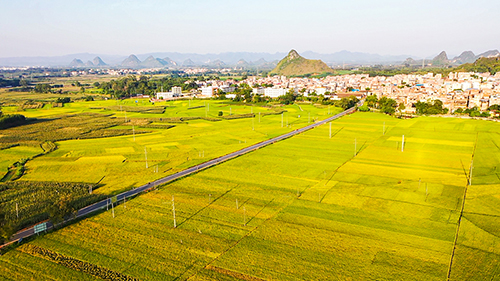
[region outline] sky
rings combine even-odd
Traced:
[[[463,51],[470,50],[477,54],[492,49],[500,49],[500,0],[412,0],[309,0],[305,1],[283,0],[258,0],[248,1],[226,0],[163,0],[118,1],[112,0],[74,0],[70,1],[50,0],[0,0],[0,57],[39,56],[55,56],[80,53],[89,53],[115,55],[141,54],[154,52],[205,53],[240,52],[287,52],[291,49],[329,54],[344,50],[385,55],[411,55],[417,57],[430,57],[444,50],[450,55],[458,55]]]

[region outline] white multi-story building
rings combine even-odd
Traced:
[[[177,86],[173,86],[175,87],[172,87],[171,92],[175,95],[176,95],[180,96],[182,93],[182,88]]]
[[[285,95],[287,91],[287,89],[279,88],[265,88],[264,92],[264,96],[270,97],[272,98],[276,98],[280,96]]]
[[[265,93],[265,88],[259,87],[261,88],[253,88],[253,92],[252,90],[253,94],[255,94],[264,95]]]
[[[202,87],[201,89],[201,93],[203,96],[212,97],[214,92],[214,87],[210,86],[206,87]]]
[[[174,93],[172,92],[160,92],[156,93],[156,98],[159,99],[170,99],[174,97]]]

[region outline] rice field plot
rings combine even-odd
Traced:
[[[110,210],[29,242],[34,245],[143,280],[338,280],[446,280],[468,174],[467,167],[477,142],[477,170],[483,169],[480,160],[481,133],[477,135],[484,121],[424,117],[411,120],[400,120],[374,113],[357,113],[332,122],[332,135],[328,124],[177,181],[114,207],[114,217]],[[492,239],[499,222],[492,216],[485,220],[483,215],[468,213],[467,201],[451,275],[456,281],[475,276],[479,279],[495,279],[497,240]],[[494,215],[497,185],[476,185],[471,185],[466,200],[480,200],[474,207],[483,206],[482,212]],[[406,138],[404,149],[396,143],[403,133]],[[174,199],[177,228],[173,228],[174,223],[172,198]],[[442,144],[453,141],[454,136],[459,143],[452,145]],[[8,255],[18,254],[15,248]],[[495,124],[489,130],[496,131]]]
[[[0,173],[4,174],[8,172],[8,168],[12,166],[13,163],[22,159],[26,159],[42,153],[44,152],[40,147],[20,146],[11,147],[4,149],[0,150]]]
[[[106,197],[95,194],[88,194],[93,186],[83,183],[43,182],[9,181],[0,184],[0,213],[2,232],[5,231],[2,235],[9,235],[20,229],[37,223],[41,221],[49,219],[49,215],[56,217],[60,214],[59,209],[63,203],[67,204],[67,208],[71,211],[79,209]]]
[[[13,250],[3,254],[0,260],[0,280],[58,280],[62,281],[71,280],[103,280],[92,276],[43,259],[31,255],[17,250]]]
[[[47,235],[42,239],[36,239],[32,244],[69,256],[143,280],[164,280],[185,279],[195,274],[208,263],[222,254],[260,225],[278,212],[289,198],[280,198],[277,193],[274,198],[269,198],[267,192],[255,190],[244,191],[237,179],[231,182],[223,182],[212,179],[208,174],[206,178],[187,178],[182,182],[174,182],[169,189],[154,191],[120,205],[114,208],[115,218],[111,217],[111,210],[76,224]],[[177,228],[173,229],[172,196],[174,196]],[[261,196],[248,197],[244,194],[257,194]]]
[[[443,151],[445,167],[441,167],[435,153],[440,153],[441,146],[427,146],[425,150],[415,147],[411,148],[411,137],[404,153],[387,143],[402,132],[413,133],[412,137],[438,137],[432,132],[416,132],[402,121],[392,119],[384,120],[384,116],[369,114],[357,113],[332,123],[332,132],[343,127],[330,141],[329,136],[329,124],[275,145],[257,153],[265,161],[266,173],[272,173],[274,165],[272,159],[281,164],[280,178],[295,172],[317,181],[309,183],[309,188],[299,192],[298,199],[293,201],[276,216],[210,265],[232,272],[238,272],[265,279],[299,280],[339,279],[366,280],[370,279],[417,280],[444,280],[447,274],[458,218],[460,200],[466,180],[460,161],[471,157],[473,145],[461,149],[457,152]],[[274,157],[266,157],[268,153],[282,155],[295,155],[302,147],[307,153],[304,158],[296,157],[299,164]],[[308,165],[309,159],[318,161],[308,173],[300,168]],[[421,122],[439,122],[441,119],[419,118],[421,120],[408,120],[417,124]],[[206,269],[199,274],[209,276],[211,270]],[[382,133],[383,121],[387,129],[386,134]],[[281,146],[288,146],[286,150],[279,152]],[[446,135],[446,130],[434,133]],[[472,144],[475,136],[471,133]]]
[[[469,160],[467,168],[472,164],[472,169],[471,185],[467,187],[467,192],[462,219],[457,241],[450,280],[495,280],[500,279],[500,182],[498,175],[498,167],[500,156],[500,150],[498,146],[498,124],[491,122],[480,122],[476,128],[477,144],[473,160]]]
[[[238,119],[215,122],[199,119],[177,124],[168,130],[147,128],[152,133],[129,135],[135,130],[140,130],[129,126],[119,126],[119,133],[128,129],[128,134],[124,136],[106,138],[69,140],[57,142],[57,150],[27,163],[27,169],[23,179],[34,181],[68,181],[98,183],[104,186],[95,191],[102,194],[113,194],[143,184],[179,171],[186,168],[284,133],[295,128],[291,125],[287,127],[285,116],[281,127],[281,115],[267,115],[259,117]],[[296,127],[306,125],[309,120],[302,120],[298,117],[293,117]],[[328,114],[321,115],[323,110],[310,105],[310,109],[315,111],[324,119]],[[331,114],[339,112],[340,108],[330,108]],[[248,106],[240,111],[244,112],[253,111]],[[260,110],[265,113],[268,109],[255,109],[255,113]],[[188,103],[187,100],[178,103]]]

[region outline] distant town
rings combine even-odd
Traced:
[[[195,95],[201,97],[212,98],[219,90],[225,93],[226,98],[234,98],[235,85],[247,84],[253,88],[253,94],[258,94],[266,97],[275,98],[284,95],[289,91],[306,96],[323,96],[335,101],[352,94],[359,97],[372,95],[391,98],[405,105],[404,113],[415,113],[415,104],[420,101],[425,102],[436,100],[442,101],[444,106],[452,112],[460,108],[464,109],[477,107],[481,111],[487,110],[491,105],[500,104],[500,73],[493,75],[486,73],[460,72],[452,72],[447,77],[437,74],[430,73],[423,75],[397,75],[390,77],[377,76],[372,78],[367,74],[328,76],[324,78],[289,78],[285,76],[259,77],[252,77],[239,81],[230,79],[226,80],[211,80],[198,82],[200,87],[198,91],[185,95]],[[156,100],[165,100],[182,97],[179,87],[170,92],[161,92],[156,94]]]
[[[420,102],[429,102],[435,100],[443,101],[443,107],[448,108],[450,113],[458,109],[476,108],[482,111],[487,110],[490,106],[500,104],[500,72],[493,75],[489,73],[461,72],[452,72],[444,77],[440,74],[429,73],[421,75],[417,74],[401,74],[393,76],[378,76],[372,77],[368,74],[355,74],[328,76],[322,78],[298,77],[288,77],[281,75],[277,75],[265,77],[255,76],[249,76],[244,79],[235,79],[230,77],[224,80],[217,79],[198,81],[196,75],[211,73],[227,74],[235,70],[231,68],[223,69],[211,69],[194,67],[182,69],[183,73],[191,76],[199,88],[188,92],[182,92],[179,87],[168,91],[155,93],[154,100],[159,101],[189,97],[212,98],[222,91],[227,99],[235,98],[234,90],[243,83],[252,87],[253,93],[264,97],[277,98],[289,92],[305,96],[321,96],[333,100],[337,100],[352,95],[359,97],[374,95],[379,98],[386,97],[396,100],[398,104],[404,104],[403,112],[408,114],[415,113],[415,103]],[[94,69],[66,71],[61,74],[76,77],[91,75],[108,75],[120,77],[131,75],[144,75],[154,72],[156,69],[99,69]],[[29,69],[27,68],[4,68],[3,71]],[[42,75],[49,76],[53,73],[49,71]],[[9,74],[4,74],[7,79]]]

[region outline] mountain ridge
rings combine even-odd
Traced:
[[[319,74],[327,72],[332,72],[334,71],[321,60],[314,60],[306,59],[298,54],[298,52],[292,49],[285,58],[284,57],[270,73],[274,74],[290,76],[304,75],[309,74]]]
[[[164,52],[156,52],[152,53],[138,54],[136,57],[140,60],[144,60],[151,56],[158,58],[163,58],[164,61],[170,62],[169,66],[181,66],[183,61],[190,59],[198,66],[207,65],[206,61],[214,61],[218,59],[228,66],[236,66],[241,59],[245,60],[249,65],[254,66],[263,65],[263,60],[269,63],[265,66],[272,68],[281,59],[288,54],[279,52],[274,53],[252,52],[229,52],[200,54],[194,53]],[[117,55],[111,55],[91,53],[78,53],[59,56],[8,57],[0,58],[0,66],[13,67],[27,66],[62,67],[68,67],[71,61],[76,58],[84,62],[89,60],[93,62],[94,66],[103,66],[92,60],[98,57],[105,61],[107,67],[118,67],[129,56]],[[345,50],[328,54],[323,54],[310,51],[303,52],[302,55],[310,59],[319,59],[330,65],[338,65],[347,64],[351,65],[370,64],[392,64],[403,63],[405,59],[411,57],[418,64],[422,65],[422,59],[417,56],[405,55],[382,55],[348,51]],[[480,54],[475,58],[484,57],[498,57],[500,54],[497,50],[490,50]],[[464,61],[455,60],[458,56],[451,60],[451,64],[457,64]],[[433,59],[425,58],[426,63]],[[471,62],[469,58],[466,62]]]

